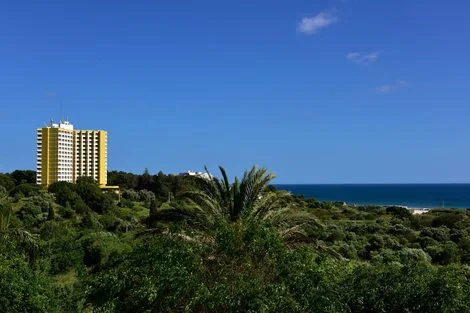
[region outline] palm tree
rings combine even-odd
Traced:
[[[287,191],[273,191],[269,184],[276,175],[268,173],[266,168],[258,168],[254,165],[249,171],[245,171],[242,179],[235,177],[234,182],[230,183],[227,173],[223,167],[219,166],[222,179],[214,177],[206,168],[207,176],[196,178],[198,189],[185,193],[196,205],[191,208],[172,209],[160,211],[160,217],[185,218],[196,224],[211,228],[220,221],[232,223],[242,220],[251,220],[262,221],[276,227],[284,238],[291,238],[306,235],[306,230],[310,227],[318,227],[322,225],[313,217],[305,212],[294,210],[290,206],[291,202],[291,196]]]
[[[255,209],[257,203],[260,199],[267,189],[269,182],[276,176],[273,174],[268,174],[265,168],[258,169],[254,167],[249,171],[245,171],[243,178],[240,180],[236,176],[233,184],[230,183],[226,172],[224,168],[220,166],[219,168],[223,179],[219,179],[211,175],[206,167],[206,171],[210,178],[197,177],[199,190],[188,192],[187,196],[195,202],[203,213],[204,217],[215,219],[225,219],[231,222],[234,222],[247,215]]]

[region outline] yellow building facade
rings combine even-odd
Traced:
[[[37,183],[46,186],[58,181],[64,181],[74,183],[80,177],[91,177],[101,186],[106,186],[107,182],[107,132],[103,130],[74,130],[72,125],[67,121],[57,123],[51,123],[46,127],[38,128],[36,136],[37,146]]]

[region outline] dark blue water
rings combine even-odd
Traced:
[[[343,201],[349,204],[380,205],[405,205],[409,207],[428,208],[470,208],[470,184],[367,184],[317,185],[284,185],[280,184],[275,186],[279,189],[287,190],[297,195],[302,195],[308,198],[315,198],[322,201]]]

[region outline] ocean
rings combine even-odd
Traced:
[[[401,205],[413,208],[470,208],[470,184],[309,184],[297,185],[291,184],[287,185],[283,184],[277,184],[275,188],[286,190],[297,195],[302,195],[307,198],[315,198],[322,201],[341,201],[349,204],[366,205]]]

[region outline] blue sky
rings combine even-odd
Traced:
[[[0,131],[1,137],[0,172],[35,167],[35,130],[51,118],[67,116],[78,129],[106,129],[109,133],[109,168],[141,173],[144,168],[169,173],[201,169],[205,164],[214,169],[219,163],[237,176],[253,164],[265,166],[278,175],[277,183],[357,183],[470,182],[470,98],[469,87],[470,59],[470,1],[372,0],[289,1],[281,0],[231,1],[55,1],[0,1]]]

